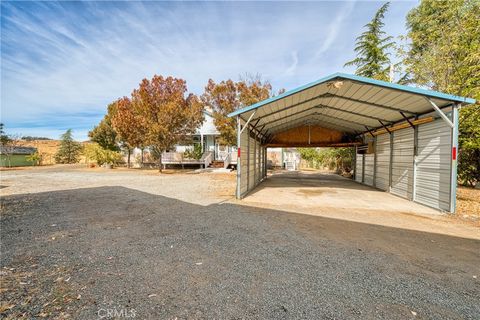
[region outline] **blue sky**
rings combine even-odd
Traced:
[[[291,89],[335,72],[353,72],[353,68],[344,68],[343,64],[354,56],[353,50],[355,39],[383,2],[186,2],[1,2],[1,121],[5,123],[7,132],[56,138],[68,128],[73,128],[75,137],[81,140],[87,139],[87,132],[103,117],[108,103],[119,97],[129,95],[142,79],[156,74],[177,76],[186,80],[189,91],[200,94],[209,78],[219,81],[230,78],[236,80],[244,73],[260,74],[277,88]],[[386,30],[390,35],[397,36],[405,33],[405,16],[410,9],[416,6],[417,2],[393,2],[385,19]]]

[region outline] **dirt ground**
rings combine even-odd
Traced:
[[[120,168],[111,169],[97,168],[88,168],[84,165],[56,165],[40,167],[30,167],[19,170],[11,170],[0,172],[2,185],[8,185],[8,188],[0,188],[0,195],[4,196],[16,194],[32,193],[93,187],[114,186],[122,186],[149,193],[178,199],[182,201],[203,205],[222,202],[233,198],[235,178],[234,174],[216,173],[199,174],[192,170],[166,170],[161,174],[155,169],[147,170]]]
[[[480,189],[469,188],[465,187],[458,187],[457,190],[457,210],[456,215],[450,217],[455,220],[460,221],[471,224],[475,226],[480,227]]]
[[[241,204],[233,199],[235,175],[173,171],[160,175],[156,171],[89,169],[82,166],[55,166],[1,172],[1,205],[0,318],[99,319],[127,318],[148,319],[276,319],[299,318],[353,319],[366,318],[411,319],[475,319],[480,313],[478,298],[480,294],[480,241],[474,238],[450,234],[462,226],[471,231],[473,227],[438,215],[397,214],[393,218],[410,227],[396,227],[367,222],[373,215],[362,213],[352,204],[335,217],[291,212],[287,208],[277,209]],[[363,221],[353,221],[344,216],[348,210],[359,213]],[[311,196],[307,189],[303,196]]]
[[[381,191],[371,187],[360,184],[331,172],[311,171],[295,171],[291,172],[277,171],[272,174],[243,200],[236,202],[239,204],[313,215],[379,225],[429,232],[439,233],[470,238],[480,239],[480,223],[475,218],[476,213],[451,215],[396,196],[390,193]],[[475,203],[474,194],[470,192],[469,199],[460,198],[459,205],[463,211],[475,209],[473,205],[465,206],[466,200]],[[461,195],[465,194],[463,188]]]

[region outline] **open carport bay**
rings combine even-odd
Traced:
[[[308,208],[313,209],[317,208],[323,211],[343,209],[358,211],[381,211],[439,215],[439,211],[420,205],[396,196],[356,182],[352,180],[333,173],[313,171],[285,171],[281,170],[273,173],[256,189],[245,198],[244,202],[258,202],[283,207],[287,206]]]
[[[243,205],[273,209],[345,220],[421,231],[457,235],[462,234],[466,235],[466,227],[459,225],[444,224],[445,215],[435,209],[430,208],[395,195],[357,182],[333,173],[313,171],[293,171],[275,170],[255,189],[241,200],[236,200],[239,204]],[[472,236],[478,230],[471,233]]]

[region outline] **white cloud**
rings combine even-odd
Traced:
[[[298,55],[297,51],[292,51],[291,55],[292,59],[292,64],[286,69],[285,74],[290,76],[294,74],[298,64]]]
[[[353,10],[355,6],[355,1],[350,1],[345,3],[345,5],[341,8],[340,12],[335,15],[332,22],[328,26],[326,29],[327,30],[325,39],[323,39],[322,44],[318,51],[316,53],[315,57],[317,58],[329,50],[332,45],[337,37],[339,33],[340,28],[344,25],[344,20],[349,17]]]
[[[354,8],[354,3],[327,2],[277,3],[236,2],[232,3],[210,2],[205,3],[115,2],[8,3],[2,2],[2,19],[5,26],[2,30],[2,66],[1,101],[2,121],[10,128],[29,128],[50,134],[71,127],[84,135],[100,118],[108,103],[131,92],[143,78],[156,74],[169,75],[185,78],[190,91],[201,93],[208,79],[222,80],[229,78],[236,79],[245,72],[261,74],[272,82],[276,88],[292,88],[330,73],[339,71],[351,53],[351,45],[364,21],[357,22],[346,19]],[[78,114],[87,114],[79,123]],[[314,59],[302,59],[319,55]],[[378,4],[366,5],[375,8]]]

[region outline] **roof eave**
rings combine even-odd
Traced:
[[[261,101],[257,103],[235,111],[227,115],[229,117],[233,117],[256,109],[272,102],[276,101],[317,85],[339,78],[354,81],[375,85],[387,88],[424,96],[432,98],[436,98],[450,101],[465,104],[472,104],[476,103],[476,100],[471,98],[457,96],[435,91],[413,87],[393,83],[360,76],[342,73],[334,73],[334,74],[288,91],[284,93]]]

